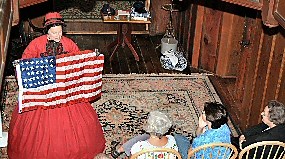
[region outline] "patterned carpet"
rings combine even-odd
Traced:
[[[102,98],[93,104],[94,108],[97,112],[101,123],[105,132],[107,143],[106,153],[110,154],[110,143],[114,140],[124,142],[136,134],[143,133],[142,127],[146,121],[148,113],[153,110],[159,110],[168,114],[173,121],[175,132],[181,133],[191,138],[197,126],[198,116],[202,110],[204,102],[209,101],[216,101],[220,102],[220,100],[207,76],[199,74],[187,75],[172,75],[168,74],[152,75],[103,75],[103,89]],[[4,85],[5,92],[2,97],[2,103],[5,109],[3,110],[4,131],[8,131],[8,127],[11,113],[17,100],[17,85],[14,78],[10,77],[5,80]],[[1,158],[5,158],[5,148],[3,148],[2,153]],[[233,129],[232,125],[229,126]]]

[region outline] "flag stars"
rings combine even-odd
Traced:
[[[23,86],[26,88],[35,88],[49,84],[51,84],[55,82],[55,76],[54,74],[56,70],[55,69],[56,65],[55,60],[56,62],[55,57],[43,57],[45,58],[36,59],[38,58],[28,59],[22,60],[20,63],[20,68],[22,72],[22,78]]]

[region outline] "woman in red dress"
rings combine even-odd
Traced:
[[[105,147],[105,140],[102,128],[97,115],[90,103],[78,103],[78,104],[52,109],[39,109],[21,113],[18,113],[18,108],[17,106],[13,112],[9,128],[8,147],[8,154],[10,159],[93,159],[94,156],[104,151]],[[47,34],[39,37],[30,42],[30,43],[23,53],[22,59],[35,58],[71,52],[78,52],[79,50],[78,46],[69,38],[62,36],[62,29],[64,22],[60,14],[56,12],[46,14],[44,27]]]

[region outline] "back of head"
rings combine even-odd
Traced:
[[[111,158],[107,156],[107,155],[103,153],[101,153],[97,154],[94,158],[95,159],[111,159]]]
[[[277,125],[281,124],[285,124],[285,107],[283,103],[282,105],[282,103],[275,100],[272,100],[268,102],[269,115],[270,121]]]
[[[167,133],[169,129],[172,125],[172,123],[171,121],[166,114],[159,111],[153,111],[149,113],[148,119],[145,127],[145,131],[151,134],[155,134],[157,136],[161,136]]]
[[[61,13],[55,12],[50,12],[46,14],[44,20],[44,25],[43,23],[46,33],[51,27],[60,25],[62,26],[65,26],[64,20],[60,14]]]
[[[228,119],[228,114],[226,108],[222,104],[215,102],[206,102],[204,106],[205,116],[206,114],[206,120],[212,123],[211,127],[214,129],[218,129],[219,128],[226,123],[227,123]]]

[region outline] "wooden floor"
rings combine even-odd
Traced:
[[[66,35],[75,41],[82,50],[90,49],[92,50],[96,48],[103,54],[105,55],[104,74],[128,74],[132,73],[143,74],[149,74],[153,73],[157,74],[162,73],[176,73],[191,74],[191,72],[198,72],[188,66],[184,71],[180,72],[181,71],[175,71],[167,70],[161,67],[160,58],[161,55],[160,50],[160,41],[162,36],[137,35],[132,35],[132,43],[139,56],[140,61],[135,61],[135,59],[129,48],[127,46],[123,47],[120,47],[118,51],[115,55],[112,61],[109,60],[111,53],[107,51],[107,46],[115,40],[116,36],[114,35]]]

